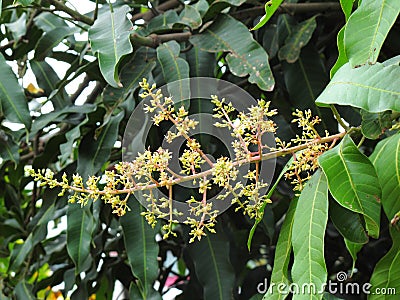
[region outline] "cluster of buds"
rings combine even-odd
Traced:
[[[235,152],[235,158],[220,157],[213,163],[204,153],[199,142],[190,136],[190,130],[195,128],[198,122],[190,118],[187,110],[182,106],[177,110],[171,97],[164,97],[155,85],[151,85],[144,79],[139,85],[144,91],[139,95],[143,98],[150,97],[150,105],[145,106],[145,112],[153,113],[153,123],[158,126],[164,119],[173,123],[175,129],[166,133],[166,141],[171,142],[178,137],[186,138],[186,147],[179,159],[182,169],[180,175],[170,169],[172,153],[166,149],[160,148],[154,151],[147,150],[140,154],[132,161],[123,161],[114,166],[113,171],[107,171],[101,176],[91,176],[84,182],[83,178],[76,173],[69,182],[65,173],[59,181],[54,178],[54,173],[49,170],[29,170],[30,175],[43,186],[61,189],[60,196],[64,195],[67,191],[71,191],[70,202],[85,206],[91,200],[95,201],[100,199],[111,206],[115,214],[122,217],[129,209],[127,203],[130,196],[138,191],[145,197],[147,211],[141,213],[153,228],[160,218],[166,219],[167,223],[163,226],[164,238],[175,234],[173,230],[183,212],[176,211],[173,206],[173,186],[191,180],[198,185],[199,200],[192,197],[186,201],[189,215],[184,222],[191,227],[191,242],[206,235],[205,231],[213,233],[218,212],[208,200],[208,191],[214,188],[224,189],[224,193],[218,195],[217,199],[222,201],[231,195],[233,204],[251,218],[262,218],[261,208],[272,201],[263,193],[267,188],[267,184],[260,177],[259,165],[262,160],[276,157],[280,155],[293,154],[295,158],[286,175],[295,186],[295,190],[301,190],[305,181],[318,166],[317,157],[328,149],[328,144],[320,141],[320,137],[314,126],[320,122],[319,117],[312,117],[310,111],[296,111],[294,120],[303,130],[302,136],[296,136],[289,144],[276,139],[277,147],[273,148],[264,144],[262,139],[265,134],[272,134],[276,132],[277,126],[270,118],[277,114],[276,110],[269,110],[270,103],[263,100],[259,101],[257,106],[250,107],[247,112],[237,112],[231,103],[226,103],[225,99],[220,99],[216,96],[211,96],[215,107],[213,116],[219,120],[214,126],[228,128],[234,139],[232,146]],[[248,163],[256,165],[244,175],[246,183],[235,182],[239,174],[238,167]],[[160,197],[154,190],[161,187],[166,189],[168,195]],[[266,148],[275,153],[263,155]]]

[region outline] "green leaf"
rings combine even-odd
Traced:
[[[370,281],[372,288],[370,289],[371,293],[368,297],[368,300],[374,300],[397,299],[399,294],[400,288],[400,267],[399,269],[400,261],[400,233],[395,227],[391,227],[390,231],[393,243],[392,247],[389,251],[376,265]],[[391,295],[382,293],[384,289],[388,294],[389,290],[390,289],[396,293]],[[374,293],[379,287],[381,293]]]
[[[340,4],[342,9],[345,16],[346,22],[347,22],[352,12],[352,11],[354,0],[340,0]]]
[[[60,44],[65,38],[72,35],[78,31],[76,27],[70,27],[64,26],[66,27],[60,27],[52,30],[43,35],[39,40],[35,48],[35,59],[40,61],[48,57],[53,48]]]
[[[11,23],[8,23],[4,24],[7,28],[12,34],[14,40],[17,41],[26,34],[26,29],[27,31],[26,24],[26,13],[22,13],[20,17],[15,21]]]
[[[380,213],[380,204],[381,190],[377,175],[374,167],[368,158],[360,152],[350,137],[346,135],[339,145],[323,154],[319,158],[319,163],[327,177],[330,192],[338,203],[348,209],[357,213],[361,213],[364,217],[368,234],[376,239],[379,235]]]
[[[111,117],[107,124],[106,124],[101,128],[101,132],[95,140],[91,133],[87,135],[81,140],[79,148],[78,163],[78,171],[80,175],[84,178],[91,176],[97,173],[104,164],[109,158],[112,149],[118,137],[118,133],[119,125],[124,116],[124,112],[120,112],[119,114]]]
[[[157,48],[157,57],[162,69],[162,71],[165,82],[170,83],[176,81],[180,81],[175,84],[169,85],[168,90],[171,96],[176,100],[185,100],[190,98],[190,87],[188,81],[183,81],[181,80],[189,77],[189,66],[187,61],[179,57],[180,49],[180,45],[175,41],[168,41],[170,42],[164,43]]]
[[[384,131],[392,126],[391,113],[392,112],[388,111],[377,113],[370,113],[364,110],[361,110],[362,121],[361,126],[361,130],[364,136],[370,139],[377,139],[381,135],[382,135]]]
[[[61,18],[52,13],[48,12],[41,12],[34,20],[36,26],[45,32],[49,32],[57,28],[63,27],[67,26],[66,22]]]
[[[398,55],[388,59],[382,63],[385,67],[392,65],[397,65],[397,67],[400,63],[400,55]]]
[[[363,226],[363,224],[359,214],[353,212],[340,205],[335,201],[329,201],[329,214],[332,221],[334,225],[339,232],[344,238],[350,242],[364,244],[368,242],[368,237]]]
[[[300,54],[301,48],[308,44],[312,36],[317,25],[315,18],[315,16],[298,24],[295,27],[291,28],[291,34],[286,38],[285,43],[281,48],[278,53],[278,58],[281,60],[285,60],[289,63],[293,63],[298,59]]]
[[[130,40],[130,31],[132,27],[132,23],[127,17],[127,13],[131,10],[129,6],[125,5],[109,11],[103,11],[96,20],[89,31],[89,38],[92,50],[97,55],[101,72],[107,82],[114,87],[121,87],[122,85],[118,77],[118,64],[122,56],[131,53],[133,49]]]
[[[345,27],[342,27],[337,36],[337,42],[338,50],[339,54],[334,66],[331,68],[330,73],[330,78],[332,78],[335,74],[342,66],[348,62],[348,59],[345,51],[344,40],[344,35]]]
[[[19,151],[18,153],[19,148],[18,144],[13,140],[11,136],[4,134],[1,130],[0,132],[0,157],[5,161],[13,161],[16,165],[19,161],[19,156],[20,158]]]
[[[222,51],[229,52],[225,58],[232,73],[237,76],[242,77],[249,75],[249,82],[257,84],[260,89],[267,91],[273,90],[274,84],[274,79],[268,61],[268,56],[264,49],[254,40],[251,34],[246,27],[240,22],[227,15],[220,15],[209,27],[205,29],[203,33],[192,36],[190,42],[204,51],[213,52],[218,52]]]
[[[372,65],[367,65],[353,69],[348,62],[340,68],[335,74],[329,84],[316,100],[317,105],[326,106],[330,104],[349,105],[355,107],[362,108],[370,112],[375,113],[390,110],[400,111],[400,103],[399,99],[400,93],[400,86],[396,79],[400,77],[400,67],[396,65],[392,65],[385,67],[379,63]]]
[[[27,129],[29,129],[31,124],[31,118],[27,102],[25,98],[24,93],[22,88],[19,84],[14,73],[11,68],[6,62],[2,54],[0,54],[0,69],[2,70],[0,73],[0,115],[3,114],[9,121],[24,124]]]
[[[302,287],[306,284],[314,284],[318,291],[325,284],[327,277],[327,272],[324,257],[324,238],[328,215],[328,187],[326,178],[323,172],[318,170],[307,183],[300,195],[294,215],[292,234],[292,241],[294,256],[294,261],[292,269],[292,274],[293,282]],[[321,299],[323,295],[314,293],[307,294],[294,294],[292,299]]]
[[[140,49],[136,50],[134,56],[131,61],[124,66],[121,71],[120,75],[123,88],[116,88],[109,85],[105,88],[102,95],[103,97],[103,102],[108,106],[113,108],[118,107],[121,103],[125,101],[129,94],[134,92],[139,86],[139,82],[144,78],[147,78],[152,70],[154,69],[156,63],[155,63],[154,59],[149,59],[144,47]]]
[[[250,30],[256,30],[260,28],[266,24],[276,11],[283,1],[284,0],[269,0],[265,5],[265,14],[260,20],[255,27],[254,27]]]
[[[390,221],[400,209],[400,134],[398,133],[378,143],[374,151],[370,157],[370,159],[375,168],[378,175],[379,182],[382,188],[382,196],[381,201],[385,214]]]
[[[346,25],[344,36],[344,41],[346,53],[352,67],[368,63],[373,64],[377,61],[381,48],[386,37],[397,18],[400,11],[400,1],[396,0],[363,0],[360,5],[350,17]]]
[[[179,23],[187,26],[192,29],[195,29],[199,28],[202,24],[202,19],[200,14],[197,10],[196,8],[191,5],[185,5],[183,11],[179,14],[180,19]]]
[[[213,0],[215,1],[210,1],[211,3],[207,11],[203,17],[204,20],[207,21],[211,19],[217,15],[226,8],[233,6],[239,6],[246,2],[246,0]]]
[[[271,198],[279,182],[291,165],[293,161],[293,157],[291,157],[287,163],[286,163],[274,184],[269,190],[267,195],[266,196],[267,200]],[[263,220],[264,210],[267,204],[267,202],[266,201],[260,209],[260,218],[256,219],[249,233],[247,244],[248,250],[250,251],[252,239],[255,232],[257,225],[261,222],[262,218]]]
[[[357,259],[357,254],[362,248],[364,244],[362,243],[354,243],[346,239],[344,239],[346,247],[350,254],[352,258],[353,262],[352,267],[352,272],[350,273],[353,273],[354,268],[355,270],[355,266]]]
[[[302,49],[299,59],[295,62],[291,64],[282,61],[282,65],[284,72],[284,78],[291,104],[295,107],[301,110],[311,109],[313,115],[318,115],[322,120],[320,128],[322,134],[326,130],[331,131],[337,126],[337,122],[333,117],[330,109],[321,108],[315,105],[315,100],[317,99],[317,95],[323,91],[329,79],[321,59],[319,58],[318,53],[314,46],[310,44]]]
[[[32,285],[28,284],[25,280],[21,280],[16,286],[14,292],[15,296],[17,300],[34,300],[35,298],[32,292]]]
[[[17,2],[24,6],[27,6],[33,3],[35,1],[33,0],[17,0]]]
[[[271,279],[271,283],[269,288],[263,299],[273,300],[276,299],[281,300],[285,299],[288,295],[289,284],[290,284],[288,271],[288,267],[292,250],[292,239],[294,216],[298,202],[298,197],[292,199],[290,205],[286,214],[285,219],[282,225],[276,247],[274,259],[274,266],[272,272]],[[283,293],[278,291],[278,286],[282,286],[283,284],[287,293]]]
[[[203,51],[197,47],[194,47],[188,51],[186,55],[187,61],[189,63],[190,73],[190,77],[214,77],[214,69],[210,68],[210,64],[212,65],[216,65],[216,61],[215,54]]]
[[[137,283],[142,299],[149,299],[148,297],[152,291],[154,283],[158,275],[158,260],[157,260],[159,249],[158,243],[156,241],[155,236],[158,232],[158,228],[153,229],[146,221],[144,217],[140,214],[146,210],[146,209],[142,207],[138,201],[132,197],[129,205],[133,211],[128,212],[124,217],[120,218],[120,222],[124,233],[124,241],[127,253],[128,259],[132,272],[136,278],[138,283]]]
[[[60,79],[56,73],[50,65],[45,61],[40,61],[40,62],[31,59],[30,63],[32,70],[36,77],[37,82],[40,88],[44,89],[44,94],[48,97],[51,93],[51,92],[57,88],[57,85]],[[71,102],[68,101],[68,96],[64,88],[60,90],[62,91],[52,98],[52,102],[56,110],[62,109]]]
[[[190,245],[188,248],[189,253],[194,263],[196,274],[203,288],[204,296],[204,300],[222,300],[231,299],[235,282],[234,270],[233,269],[229,259],[229,252],[230,246],[223,229],[219,222],[217,224],[215,234],[209,234],[200,241]]]
[[[92,258],[90,254],[92,235],[94,228],[94,219],[90,209],[90,203],[86,206],[82,207],[78,204],[75,203],[68,206],[67,215],[67,249],[68,253],[75,265],[75,275],[77,275],[89,268],[92,263]]]

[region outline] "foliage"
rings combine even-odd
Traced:
[[[0,1],[1,12],[0,51],[0,299],[55,299],[59,297],[74,299],[110,299],[120,292],[122,297],[133,299],[159,299],[176,291],[181,292],[175,299],[262,299],[285,299],[289,294],[279,292],[278,284],[284,284],[287,293],[290,284],[314,284],[318,290],[325,282],[340,282],[345,274],[346,283],[372,283],[370,299],[395,299],[395,295],[387,296],[376,293],[378,288],[400,292],[398,265],[400,204],[399,153],[399,64],[400,46],[398,42],[400,3],[396,1],[269,1],[264,5],[236,0],[179,2],[175,0],[152,2],[149,8],[147,1],[89,1],[91,9],[87,14],[60,0],[5,1]],[[194,98],[176,107],[164,90],[159,92],[156,88],[180,79],[180,85],[170,85],[167,93],[184,97],[187,90],[184,78],[211,77],[235,83],[260,101],[244,113],[230,105],[230,99],[213,98],[208,104]],[[154,122],[145,142],[147,149],[133,161],[121,161],[124,130],[134,109],[149,96],[152,104],[146,107]],[[229,129],[235,140],[232,159],[226,146],[206,134],[191,136],[191,129],[203,126],[190,116],[214,111],[220,126]],[[170,141],[182,137],[187,141],[179,153],[183,174],[170,173],[169,162],[172,156],[160,143],[165,135]],[[234,195],[232,207],[220,215],[203,199],[224,189]],[[194,217],[182,225],[169,205],[172,191],[184,201],[188,200]],[[345,296],[349,299],[364,299],[368,296],[329,290],[326,286],[325,293],[295,294],[291,298],[326,299]],[[277,169],[268,195],[258,168],[276,156]],[[156,197],[144,192],[152,206],[147,210],[136,201],[137,192],[149,191],[153,184],[164,190],[166,197]],[[202,183],[199,189],[173,189],[174,185],[189,178]],[[234,184],[237,169],[242,165],[252,165],[246,173],[247,184]],[[276,133],[276,145],[265,145],[261,135]]]

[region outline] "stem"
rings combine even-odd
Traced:
[[[336,119],[341,126],[345,131],[348,131],[350,129],[349,126],[346,125],[342,119],[339,113],[334,105],[332,105],[334,104],[330,105],[330,107]]]
[[[349,133],[345,132],[313,140],[303,144],[291,147],[285,149],[277,150],[272,152],[251,157],[250,159],[244,159],[232,162],[234,167],[242,165],[246,163],[254,163],[283,156],[294,153],[307,148],[312,145],[332,142],[342,138]],[[129,193],[133,193],[138,191],[151,190],[162,186],[158,182],[153,184],[139,185],[139,184],[135,187],[131,188],[118,190],[109,191],[107,192],[116,195]],[[212,168],[205,171],[183,177],[177,178],[172,180],[168,182],[168,186],[171,186],[203,177],[206,177],[212,174],[214,170]],[[92,193],[92,191],[88,189],[74,186],[67,187],[74,192],[83,193]],[[99,191],[98,194],[103,195],[107,193],[104,191]]]
[[[160,44],[173,40],[180,42],[187,41],[192,35],[192,33],[188,31],[184,32],[174,33],[158,35],[156,34],[152,34],[146,37],[140,35],[136,33],[132,33],[130,37],[132,44],[137,45],[147,46],[153,48],[157,48]]]
[[[155,8],[156,11],[161,12],[168,11],[166,10],[172,9],[179,6],[181,3],[177,0],[170,0],[163,3],[156,7]],[[131,19],[132,22],[142,19],[147,22],[156,16],[152,10],[149,10],[148,12],[135,14]]]

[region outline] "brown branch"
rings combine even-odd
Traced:
[[[156,7],[154,10],[161,13],[170,9],[172,9],[179,6],[181,3],[177,0],[169,0],[165,2]],[[151,10],[148,11],[143,13],[141,13],[135,14],[131,19],[132,22],[135,22],[137,20],[143,19],[146,23],[147,22],[157,15]]]
[[[66,13],[71,16],[74,20],[83,22],[84,23],[88,25],[93,25],[94,22],[93,19],[87,16],[81,14],[75,10],[67,6],[62,2],[57,0],[47,0],[50,4],[54,6],[57,10],[62,11]]]
[[[280,5],[276,12],[278,14],[282,14],[286,13],[291,14],[314,13],[319,13],[333,11],[337,11],[341,10],[340,4],[336,2],[327,2],[325,3],[284,3]],[[230,15],[238,19],[244,19],[252,17],[256,17],[265,14],[265,10],[264,6],[259,6],[251,8],[237,11]]]
[[[130,38],[133,45],[138,45],[147,46],[153,48],[155,48],[161,44],[168,41],[173,40],[177,41],[178,42],[187,41],[192,35],[192,33],[187,31],[188,32],[184,32],[165,34],[160,35],[154,34],[152,34],[146,37],[140,35],[136,33],[131,34]]]

